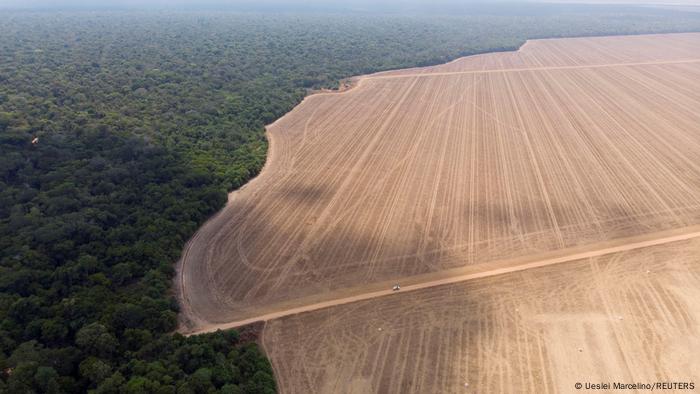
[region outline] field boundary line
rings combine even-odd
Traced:
[[[511,68],[487,70],[477,70],[455,71],[450,72],[418,73],[395,74],[371,76],[362,77],[362,79],[389,79],[411,77],[427,77],[472,74],[485,74],[515,72],[540,71],[561,70],[591,69],[617,67],[639,66],[652,65],[667,65],[678,64],[699,63],[700,59],[686,59],[671,61],[656,61],[642,62],[620,63],[582,65],[560,66],[529,67],[521,68]]]
[[[353,290],[371,289],[369,291],[269,312],[245,319],[223,323],[206,324],[183,334],[192,335],[240,327],[257,322],[264,322],[288,316],[391,295],[398,295],[414,291],[531,269],[623,252],[687,240],[700,237],[700,225],[607,241],[516,259],[511,259],[478,264],[426,274],[379,282],[363,287],[355,287],[343,292],[347,293]],[[399,282],[402,286],[400,291],[393,291],[390,284]]]

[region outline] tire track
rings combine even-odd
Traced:
[[[587,250],[534,261],[521,260],[481,264],[476,267],[470,267],[461,270],[473,271],[465,274],[456,274],[443,278],[414,283],[402,286],[401,291],[397,293],[390,289],[368,292],[346,297],[329,300],[273,312],[237,321],[220,324],[210,324],[184,334],[192,335],[239,327],[261,321],[267,321],[293,315],[371,299],[410,292],[440,286],[531,269],[623,252],[687,240],[700,237],[700,226],[694,226],[680,230],[676,230],[609,242],[603,247],[595,248],[588,245]],[[405,278],[395,281],[399,283],[409,281],[412,278]]]

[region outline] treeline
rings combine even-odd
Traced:
[[[174,333],[178,306],[171,289],[173,266],[187,240],[204,220],[224,205],[227,191],[241,186],[262,168],[266,150],[263,126],[295,106],[310,89],[335,86],[340,78],[381,70],[439,63],[466,54],[515,48],[526,38],[554,36],[700,30],[700,14],[638,9],[627,12],[595,7],[572,13],[551,13],[428,17],[344,15],[162,14],[136,13],[3,13],[0,17],[0,392],[199,393],[274,393],[271,367],[254,342],[232,331],[186,338]]]

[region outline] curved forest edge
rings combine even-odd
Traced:
[[[700,31],[700,14],[658,9],[591,7],[557,9],[542,15],[403,16],[192,13],[5,12],[0,15],[0,392],[199,393],[268,393],[276,390],[270,365],[258,347],[256,331],[230,331],[187,337],[175,333],[178,305],[172,289],[173,266],[188,239],[206,219],[225,206],[227,192],[243,185],[263,168],[267,146],[264,127],[296,106],[310,91],[336,88],[338,80],[380,71],[437,64],[468,55],[517,49],[526,39],[559,37]]]

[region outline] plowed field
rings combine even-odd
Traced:
[[[700,239],[695,239],[568,263],[380,298],[269,321],[264,332],[264,345],[273,363],[282,393],[574,393],[576,382],[614,383],[695,382],[695,390],[668,390],[664,392],[695,392],[700,377]],[[615,392],[610,390],[579,390],[583,392]],[[619,390],[626,392],[652,392],[648,390]]]
[[[519,51],[467,57],[440,66],[381,73],[357,78],[356,86],[347,92],[311,95],[291,112],[267,128],[271,147],[265,170],[253,182],[231,195],[228,206],[201,229],[187,247],[179,271],[179,286],[183,307],[183,331],[192,331],[198,328],[363,292],[366,285],[479,264],[581,247],[611,240],[700,224],[700,33],[528,41]]]

